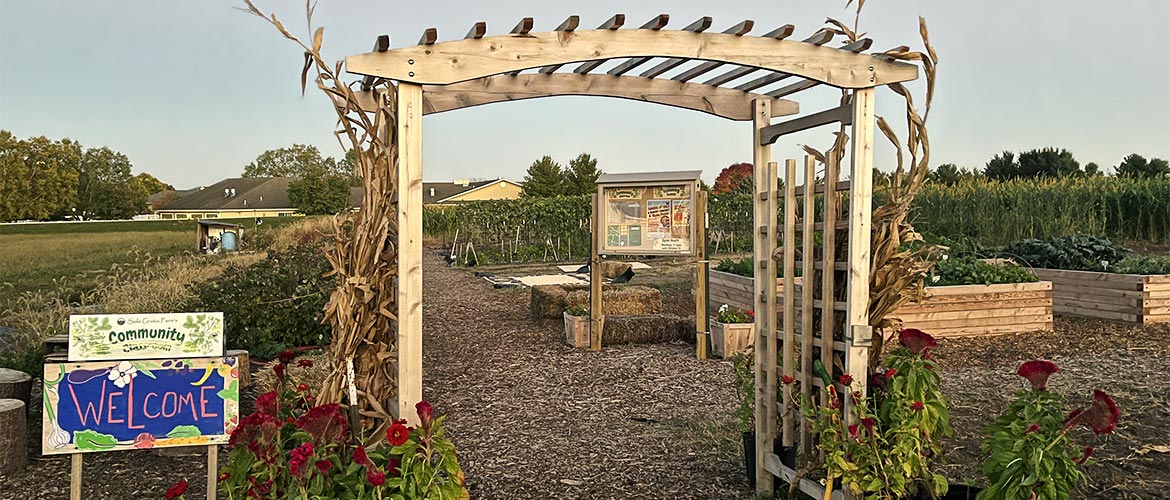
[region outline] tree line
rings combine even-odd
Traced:
[[[1052,147],[1023,151],[1017,155],[1010,151],[1004,151],[991,158],[982,169],[973,169],[961,168],[951,163],[939,165],[929,173],[928,181],[949,185],[954,185],[966,179],[986,179],[994,181],[1007,181],[1017,179],[1061,178],[1083,176],[1102,176],[1107,174],[1098,164],[1091,162],[1082,167],[1069,151]],[[1157,158],[1148,159],[1136,153],[1124,157],[1112,170],[1117,177],[1144,178],[1157,178],[1170,176],[1170,162]],[[875,182],[888,179],[888,174],[880,174],[884,179],[875,178]]]
[[[106,147],[85,148],[78,142],[67,138],[55,140],[42,136],[22,139],[5,130],[0,130],[0,221],[26,220],[99,219],[124,219],[146,212],[148,196],[173,187],[144,172],[132,176],[132,164],[126,155]]]
[[[582,153],[575,158],[569,161],[567,166],[563,167],[549,156],[545,156],[533,162],[528,169],[523,182],[523,197],[544,197],[586,195],[596,192],[595,182],[602,173],[597,167],[597,160],[586,153]]]
[[[306,215],[320,215],[335,214],[349,209],[349,188],[363,183],[355,174],[354,166],[355,158],[354,152],[350,150],[340,159],[322,155],[317,147],[310,145],[294,144],[288,147],[264,151],[252,162],[245,166],[242,176],[246,178],[269,177],[293,177],[298,178],[289,184],[288,195],[292,205]]]

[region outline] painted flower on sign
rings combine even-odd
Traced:
[[[128,361],[120,361],[109,373],[108,378],[113,381],[115,386],[122,388],[129,384],[138,373],[138,370]]]

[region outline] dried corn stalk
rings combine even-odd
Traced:
[[[270,22],[282,35],[303,47],[305,60],[300,80],[304,91],[309,70],[315,69],[317,88],[330,98],[338,118],[338,129],[335,133],[342,146],[355,152],[355,173],[363,179],[365,191],[360,209],[354,216],[335,216],[336,238],[326,254],[339,283],[326,306],[325,318],[332,326],[333,336],[330,349],[332,371],[317,395],[321,403],[343,403],[356,410],[367,424],[363,432],[377,440],[392,418],[385,406],[397,393],[396,369],[397,273],[397,248],[396,164],[398,157],[395,138],[394,87],[383,81],[376,82],[371,90],[353,89],[359,82],[348,83],[340,79],[343,69],[341,60],[331,66],[320,56],[324,28],[312,28],[313,2],[306,1],[306,16],[312,37],[311,46],[289,32],[274,14],[265,15],[249,0],[245,0],[246,11]],[[376,112],[364,112],[359,103],[359,92],[371,94],[382,104]]]

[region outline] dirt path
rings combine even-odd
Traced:
[[[692,344],[679,344],[609,347],[599,353],[572,350],[555,336],[555,325],[535,326],[528,318],[528,293],[496,289],[467,271],[448,269],[435,258],[426,258],[424,272],[424,395],[448,418],[450,434],[458,446],[473,498],[591,498],[751,498],[735,445],[738,436],[731,416],[736,402],[730,363],[719,361],[695,361]]]

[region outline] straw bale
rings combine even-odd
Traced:
[[[630,315],[606,316],[602,339],[603,345],[616,345],[662,343],[681,341],[695,342],[695,327],[693,318],[679,316],[671,314],[644,314],[642,315]]]

